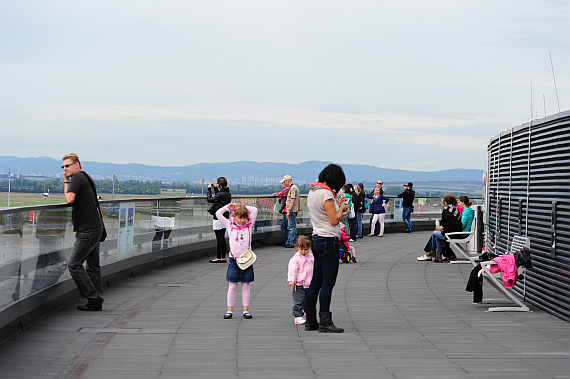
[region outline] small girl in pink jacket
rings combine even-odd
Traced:
[[[294,305],[292,309],[296,325],[304,324],[306,320],[304,316],[306,303],[307,291],[310,285],[313,276],[314,258],[310,250],[311,246],[311,242],[307,236],[299,236],[295,247],[297,251],[295,255],[290,260],[288,267],[288,282],[292,290]]]

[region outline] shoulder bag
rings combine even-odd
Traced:
[[[100,208],[98,197],[96,191],[95,185],[93,181],[88,174],[82,171],[78,171],[83,173],[89,182],[94,194],[96,202],[97,202],[97,208],[99,211],[100,219],[101,217],[102,233],[100,238],[100,242],[104,242],[106,240],[107,234],[105,226],[102,215],[102,212]]]
[[[251,266],[257,260],[257,256],[256,255],[251,249],[251,228],[250,230],[249,250],[247,250],[238,257],[234,258],[238,267],[242,270],[245,270]]]

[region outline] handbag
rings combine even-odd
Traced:
[[[251,228],[250,230],[249,248],[238,257],[234,258],[238,267],[242,270],[245,270],[251,266],[257,260],[257,256],[251,249]]]
[[[98,197],[96,191],[95,185],[93,181],[89,175],[83,171],[78,171],[81,172],[85,175],[88,180],[90,184],[96,199],[97,203],[97,208],[98,208],[101,220],[102,227],[102,231],[100,239],[100,242],[104,242],[107,238],[107,234],[105,226],[103,219],[102,212],[100,208]]]
[[[248,249],[237,258],[235,258],[236,263],[238,267],[242,270],[245,270],[251,266],[257,260],[257,256],[256,255],[252,250]]]

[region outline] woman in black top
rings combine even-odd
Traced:
[[[217,241],[217,258],[209,261],[213,263],[227,263],[226,258],[227,246],[225,238],[225,234],[226,230],[218,220],[215,215],[216,211],[231,202],[231,196],[229,188],[227,186],[227,179],[224,177],[219,177],[216,183],[209,183],[207,190],[207,202],[212,204],[208,210],[208,211],[213,217],[213,226]],[[229,217],[229,214],[225,214],[226,217]],[[214,194],[212,194],[212,189],[213,187]]]

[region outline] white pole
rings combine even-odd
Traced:
[[[10,206],[10,201],[11,185],[11,169],[9,169],[8,174],[9,187],[8,190],[8,205],[7,203],[8,209]]]

